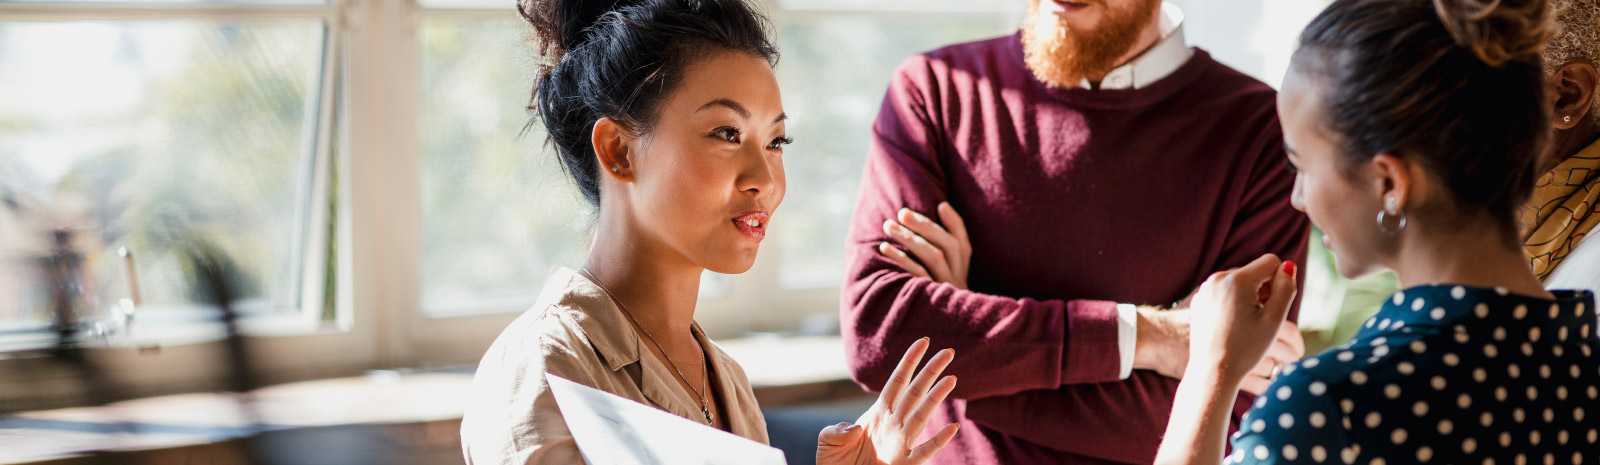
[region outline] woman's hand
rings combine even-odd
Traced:
[[[1269,253],[1242,267],[1213,274],[1197,291],[1193,301],[1191,320],[1190,356],[1186,377],[1200,373],[1235,389],[1250,376],[1267,379],[1276,374],[1261,371],[1264,355],[1275,346],[1288,344],[1282,334],[1285,317],[1296,293],[1295,264],[1281,261]]]
[[[937,282],[950,284],[959,289],[967,289],[967,279],[972,249],[963,220],[948,202],[941,202],[936,208],[942,225],[921,214],[905,208],[900,209],[895,219],[886,220],[883,227],[885,234],[902,248],[897,248],[887,242],[879,244],[878,253],[896,262],[914,276],[929,278]]]
[[[876,403],[853,424],[842,423],[826,428],[819,434],[816,461],[819,465],[855,465],[859,464],[914,465],[923,463],[948,443],[956,433],[957,424],[948,424],[929,440],[912,448],[913,442],[920,436],[933,412],[953,389],[956,383],[955,376],[946,376],[934,381],[953,359],[953,351],[948,348],[935,354],[923,369],[913,377],[913,371],[927,350],[930,339],[924,338],[913,343],[891,376]]]

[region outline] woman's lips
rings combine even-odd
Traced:
[[[753,240],[759,242],[764,239],[766,229],[770,218],[770,214],[759,211],[742,214],[731,220],[738,229]]]

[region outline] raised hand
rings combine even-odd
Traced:
[[[906,208],[899,210],[895,219],[886,220],[883,227],[886,235],[898,244],[899,248],[886,242],[879,244],[878,252],[899,264],[914,276],[925,277],[963,289],[967,288],[968,269],[972,251],[964,221],[948,202],[941,202],[936,209],[942,225],[923,215]]]
[[[876,402],[853,424],[842,423],[825,428],[819,435],[816,462],[820,465],[915,465],[923,463],[948,443],[956,434],[957,424],[948,424],[925,443],[911,447],[926,426],[934,410],[955,387],[956,379],[952,376],[938,377],[954,358],[952,349],[941,350],[913,378],[913,372],[928,348],[929,338],[923,338],[913,343],[891,376]]]
[[[1193,304],[1190,357],[1186,373],[1198,369],[1217,376],[1219,381],[1239,385],[1249,377],[1268,378],[1276,373],[1262,373],[1263,360],[1270,349],[1281,344],[1288,347],[1278,350],[1282,359],[1293,353],[1298,334],[1292,337],[1295,341],[1284,341],[1284,320],[1296,292],[1294,262],[1280,262],[1276,256],[1268,254],[1242,267],[1213,274],[1197,291]]]

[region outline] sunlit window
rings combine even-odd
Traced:
[[[142,299],[141,322],[183,317],[197,300],[178,254],[185,240],[201,235],[217,243],[235,261],[242,293],[238,308],[253,313],[291,312],[299,308],[310,186],[325,32],[321,20],[232,21],[147,21],[0,22],[0,226],[0,287],[0,308],[0,327],[37,327],[53,321],[40,261],[54,248],[46,230],[72,231],[72,246],[83,254],[84,279],[78,310],[90,319],[105,315],[111,306],[132,295],[126,263],[116,252],[124,248],[132,253]]]

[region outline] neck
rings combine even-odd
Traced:
[[[1418,225],[1414,223],[1412,231],[1401,239],[1401,245],[1393,266],[1402,288],[1425,284],[1459,284],[1478,287],[1503,287],[1514,293],[1545,298],[1553,298],[1533,274],[1520,247],[1509,242],[1498,232],[1500,228],[1491,224],[1479,224],[1455,228],[1439,228],[1443,231],[1426,231],[1415,229]]]
[[[1547,165],[1540,171],[1547,171],[1554,168],[1573,156],[1592,145],[1600,138],[1600,125],[1592,124],[1580,124],[1570,129],[1562,130],[1556,130],[1552,137],[1550,151],[1552,156],[1548,158]]]
[[[669,249],[643,237],[641,228],[630,224],[620,215],[609,215],[603,207],[593,246],[583,265],[625,308],[642,327],[665,345],[670,341],[692,341],[691,329],[703,269],[694,265]]]
[[[1127,53],[1120,57],[1110,69],[1114,69],[1125,65],[1142,55],[1162,40],[1162,36],[1160,27],[1162,11],[1159,7],[1155,9],[1155,14],[1140,32],[1137,40]],[[1085,76],[1086,79],[1097,87],[1109,71],[1105,73],[1099,73]]]

